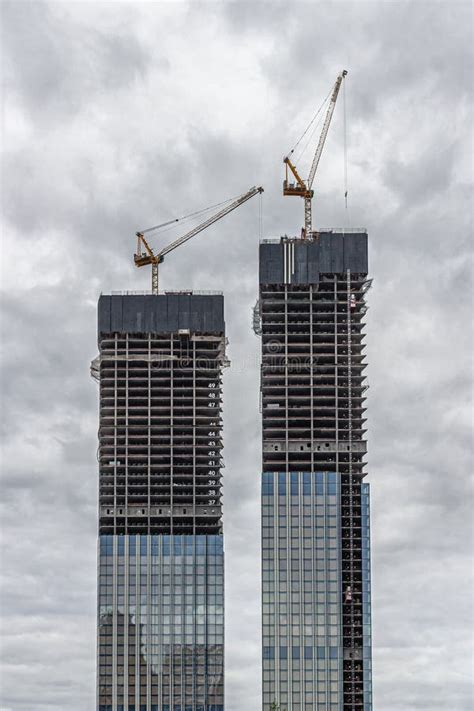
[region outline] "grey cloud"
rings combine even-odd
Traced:
[[[385,169],[385,180],[397,193],[401,199],[406,200],[413,197],[416,192],[421,203],[427,200],[431,201],[435,198],[443,199],[443,192],[450,186],[454,166],[459,153],[459,147],[449,146],[443,146],[440,152],[435,145],[431,145],[428,149],[417,155],[415,160],[409,166],[399,161],[394,161],[388,164]]]
[[[149,288],[149,271],[133,269],[134,230],[239,193],[255,182],[263,183],[264,236],[299,232],[303,206],[281,199],[281,156],[292,140],[288,126],[297,111],[311,110],[327,92],[340,65],[350,58],[349,138],[367,145],[354,166],[355,145],[349,155],[351,223],[369,227],[372,287],[368,317],[369,403],[369,478],[372,483],[372,517],[375,707],[385,710],[472,708],[466,680],[470,641],[466,621],[471,618],[470,483],[473,450],[469,432],[470,292],[472,288],[470,185],[458,166],[469,139],[470,8],[468,4],[356,3],[285,4],[268,3],[191,4],[187,12],[172,14],[186,39],[164,59],[155,46],[169,26],[160,6],[113,5],[113,34],[101,22],[103,6],[69,7],[63,4],[3,3],[4,56],[8,63],[6,98],[14,96],[32,129],[30,141],[5,146],[8,183],[2,216],[4,233],[31,262],[31,279],[2,294],[2,440],[2,559],[3,669],[1,704],[16,711],[83,711],[94,706],[97,391],[87,372],[96,351],[95,304],[100,290]],[[258,409],[258,340],[251,331],[251,311],[257,292],[258,203],[257,198],[167,258],[161,274],[165,288],[224,289],[231,369],[225,373],[225,511],[227,586],[227,704],[229,711],[257,708],[260,702],[259,519],[260,421]],[[243,67],[230,59],[244,49],[255,54],[255,75],[263,95],[257,120],[242,142],[234,139],[223,122],[206,123],[185,94],[173,95],[173,72],[182,58],[192,87],[206,78],[194,73],[192,60],[202,50],[210,19],[227,46],[227,79],[241,88]],[[317,224],[347,224],[340,187],[321,181],[316,206]],[[170,140],[161,121],[160,106],[173,100],[183,126],[178,140]],[[387,130],[391,142],[375,157],[370,139],[378,134],[388,106],[394,107]],[[255,106],[228,105],[229,124],[238,112],[244,125]],[[57,247],[65,266],[36,250],[44,241]],[[156,99],[156,111],[143,111],[143,87]],[[421,101],[430,122],[418,124],[415,109]],[[18,261],[4,263],[5,277],[16,273]],[[420,152],[406,160],[413,138]],[[340,148],[339,133],[332,133],[333,146]],[[160,80],[151,74],[154,61]]]
[[[327,76],[347,67],[354,82],[350,98],[352,111],[359,121],[365,121],[376,112],[383,102],[401,92],[402,97],[409,86],[418,86],[418,93],[413,95],[414,103],[425,102],[427,88],[441,96],[458,99],[471,95],[470,79],[472,67],[469,45],[472,9],[469,3],[439,3],[435,12],[428,12],[428,3],[405,2],[372,4],[368,2],[309,5],[297,4],[289,28],[289,36],[278,36],[277,51],[266,59],[264,68],[276,87],[280,88],[293,108],[302,100],[307,103],[308,98],[298,87],[312,88],[307,93],[311,98],[314,85],[320,86]],[[269,19],[273,14],[273,3],[262,4]],[[341,62],[349,62],[350,66],[342,67]],[[297,22],[299,10],[301,22]]]
[[[231,2],[223,4],[221,12],[227,29],[232,32],[244,32],[253,35],[268,35],[274,37],[280,37],[283,43],[285,38],[284,31],[295,26],[295,11],[286,2],[276,1],[253,3],[248,1],[242,2]]]
[[[109,90],[120,90],[146,72],[146,56],[136,37],[123,29],[119,34],[109,35],[107,30],[96,27],[75,28],[69,19],[65,7],[62,13],[60,7],[39,2],[2,3],[2,36],[7,50],[8,70],[7,74],[9,90],[18,93],[30,111],[34,111],[36,123],[48,122],[49,127],[86,108],[88,104],[96,101],[104,86]]]

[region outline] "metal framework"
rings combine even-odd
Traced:
[[[184,332],[171,334],[123,333],[104,334],[100,340],[100,391],[99,472],[100,534],[217,534],[221,528],[221,485],[222,447],[221,428],[222,368],[225,364],[225,337],[217,335],[199,335]]]

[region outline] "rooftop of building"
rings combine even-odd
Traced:
[[[178,295],[211,296],[222,296],[224,292],[217,290],[183,290],[167,290],[158,294],[158,296],[167,295]],[[153,292],[150,290],[113,290],[109,292],[101,292],[100,296],[152,296]]]
[[[355,227],[347,228],[337,227],[339,228],[331,227],[325,227],[319,229],[317,232],[318,235],[343,235],[363,234],[367,234],[367,228],[363,227]],[[261,238],[260,243],[263,244],[278,244],[289,241],[294,242],[311,242],[315,239],[306,239],[300,236],[292,236],[284,234],[278,237]]]

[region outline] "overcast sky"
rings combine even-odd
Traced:
[[[368,227],[373,287],[369,295],[369,478],[372,488],[374,683],[376,711],[469,711],[472,627],[470,350],[471,346],[472,12],[470,3],[417,2],[51,3],[1,2],[3,40],[2,373],[2,568],[3,662],[0,703],[1,711],[93,711],[95,700],[95,647],[98,389],[89,376],[89,362],[96,354],[96,304],[101,291],[150,289],[150,271],[133,267],[134,231],[226,199],[261,183],[266,191],[170,256],[161,268],[162,288],[223,289],[232,368],[225,373],[226,698],[226,711],[257,711],[260,707],[259,511],[260,436],[258,355],[260,343],[251,330],[251,308],[257,296],[258,238],[299,233],[303,220],[302,203],[282,197],[283,161],[343,67],[349,70],[346,86],[349,209],[344,207],[343,106],[338,104],[316,180],[315,225]],[[309,149],[299,163],[305,175],[311,158]]]

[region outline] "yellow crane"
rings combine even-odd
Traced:
[[[319,140],[313,159],[308,178],[306,182],[301,178],[295,166],[287,155],[284,159],[286,169],[286,175],[283,185],[283,196],[299,196],[304,198],[304,215],[305,225],[302,231],[303,238],[311,238],[312,234],[312,200],[314,193],[312,186],[324,146],[341,85],[348,71],[344,70],[338,76],[333,88],[321,134]],[[289,170],[293,175],[297,183],[289,183]]]
[[[252,188],[231,202],[226,206],[198,225],[157,252],[153,251],[144,235],[164,227],[185,218],[177,218],[136,233],[137,239],[137,251],[134,255],[135,266],[140,267],[148,265],[152,265],[152,294],[158,294],[158,265],[164,261],[165,256],[178,247],[243,204],[254,196],[264,192],[263,187],[252,187]]]

